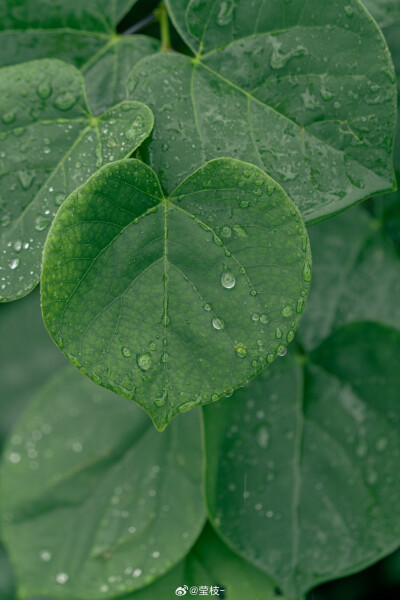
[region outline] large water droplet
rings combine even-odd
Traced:
[[[18,257],[14,257],[9,264],[9,266],[11,270],[15,270],[19,265],[20,261]]]
[[[217,318],[215,318],[212,320],[212,324],[215,329],[220,330],[224,329],[224,325],[223,321]]]
[[[142,371],[146,371],[151,368],[152,363],[152,359],[150,354],[149,353],[145,353],[143,354],[139,354],[137,357],[137,363],[139,367]]]
[[[124,346],[121,351],[123,356],[127,358],[131,357],[132,353],[130,349],[128,347]]]
[[[303,277],[306,282],[307,282],[311,281],[312,271],[311,265],[307,260],[304,265],[303,272]]]
[[[40,215],[39,214],[35,220],[35,224],[34,225],[36,230],[38,231],[42,231],[46,229],[49,225],[50,223],[50,219],[46,216]]]
[[[65,112],[73,107],[77,100],[77,98],[73,96],[70,92],[66,91],[58,96],[54,102],[54,107]]]
[[[57,572],[56,579],[57,583],[62,584],[64,584],[68,581],[69,577],[65,572],[59,572],[58,574]]]
[[[290,317],[292,314],[292,309],[290,305],[288,305],[284,307],[281,312],[282,312],[282,316],[284,316],[286,318]]]
[[[237,354],[240,358],[242,358],[246,357],[247,353],[247,349],[245,345],[243,343],[239,343],[235,345],[235,349]]]
[[[227,289],[231,289],[235,286],[236,280],[234,274],[230,272],[227,271],[222,274],[221,281],[223,287]]]

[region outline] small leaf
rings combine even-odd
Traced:
[[[40,277],[42,248],[51,223],[59,207],[67,196],[80,185],[103,164],[128,156],[150,133],[153,122],[151,111],[140,103],[121,103],[97,118],[90,114],[86,103],[82,76],[75,68],[57,60],[41,60],[0,70],[0,134],[2,145],[0,153],[0,191],[2,199],[0,237],[0,301],[10,301],[24,296],[35,287]]]
[[[348,325],[337,331],[308,357],[289,355],[267,370],[243,390],[238,390],[231,399],[204,408],[207,474],[206,478],[208,510],[214,526],[234,550],[270,574],[289,598],[296,599],[315,585],[363,569],[396,549],[400,542],[400,528],[398,460],[400,449],[398,392],[400,385],[400,332],[374,323],[357,323]]]
[[[306,230],[294,205],[279,186],[258,167],[230,159],[212,161],[193,174],[168,198],[164,198],[154,172],[140,161],[120,161],[102,169],[65,202],[51,228],[45,249],[42,283],[42,303],[45,322],[53,338],[73,364],[99,384],[136,401],[148,411],[157,427],[162,430],[177,413],[220,398],[252,377],[276,357],[293,338],[308,294],[311,276],[311,259]]]
[[[320,0],[300,0],[291,3],[270,1],[243,2],[204,0],[191,2],[184,14],[182,1],[178,0],[179,12],[174,14],[174,0],[169,2],[175,20],[185,17],[190,31],[198,40],[196,58],[175,54],[160,54],[146,58],[133,68],[128,81],[128,97],[147,103],[155,114],[155,130],[141,151],[143,158],[159,175],[162,185],[169,193],[190,173],[211,158],[230,156],[257,164],[279,182],[297,205],[306,222],[315,222],[333,215],[379,192],[392,190],[395,184],[392,166],[392,151],[396,114],[396,90],[394,69],[383,36],[359,2],[342,0],[322,6]]]
[[[26,409],[6,449],[1,479],[2,531],[13,560],[20,585],[19,594],[25,596],[43,594],[60,598],[93,600],[118,597],[149,584],[183,559],[203,528],[204,518],[201,488],[202,464],[199,413],[194,411],[175,422],[163,436],[156,432],[146,414],[129,401],[116,401],[112,394],[95,386],[76,371],[69,367],[58,374]]]

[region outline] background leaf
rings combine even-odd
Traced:
[[[371,320],[394,326],[400,329],[400,307],[398,301],[400,294],[400,256],[393,246],[380,222],[368,215],[366,211],[357,207],[348,212],[309,230],[311,245],[314,258],[312,290],[299,332],[299,339],[308,351],[312,349],[334,330],[346,323],[359,320]]]
[[[358,1],[336,0],[322,7],[319,0],[297,0],[289,4],[276,1],[245,3],[201,1],[188,4],[185,21],[202,41],[197,58],[160,54],[146,58],[133,68],[128,83],[128,97],[147,102],[155,114],[155,128],[152,136],[143,148],[142,156],[156,171],[164,188],[169,192],[192,171],[208,160],[220,156],[230,156],[252,162],[265,170],[282,185],[297,205],[306,221],[313,222],[329,217],[374,194],[394,188],[391,160],[395,121],[395,79],[392,63],[382,35]],[[178,2],[179,10],[174,14],[174,1],[170,0],[169,5],[177,22],[183,16],[182,3]]]
[[[387,27],[400,22],[400,5],[398,0],[362,0],[367,9],[368,9],[381,27]]]
[[[76,371],[70,368],[59,373],[26,409],[5,451],[1,482],[2,530],[19,578],[21,595],[41,594],[63,598],[111,598],[142,587],[164,573],[183,558],[198,536],[204,521],[201,487],[202,463],[199,416],[195,411],[179,420],[162,436],[156,432],[146,414],[132,403],[115,398],[111,393],[96,387]]]
[[[103,169],[68,199],[59,212],[46,242],[42,283],[42,300],[44,319],[53,338],[70,360],[97,383],[136,401],[148,411],[157,427],[162,430],[175,415],[196,405],[216,400],[252,377],[279,354],[293,338],[306,302],[311,276],[311,259],[306,229],[296,208],[280,187],[257,167],[230,159],[221,159],[211,162],[188,178],[168,199],[164,199],[154,172],[139,161],[122,161]]]
[[[395,549],[400,544],[398,499],[400,483],[396,467],[400,454],[398,394],[400,379],[397,367],[400,357],[400,332],[372,323],[349,324],[336,332],[306,359],[292,354],[265,370],[261,376],[230,399],[204,409],[207,471],[206,476],[208,509],[215,527],[233,548],[272,576],[290,598],[297,598],[321,581],[337,578],[363,568]]]
[[[87,107],[82,76],[75,68],[57,60],[45,59],[0,70],[0,113],[2,117],[0,128],[2,147],[0,154],[1,199],[0,260],[0,300],[7,301],[26,295],[38,283],[41,267],[41,254],[51,221],[63,200],[103,164],[128,156],[150,133],[153,123],[151,111],[141,103],[122,103],[95,119]]]
[[[12,0],[5,0],[0,9],[0,67],[43,58],[55,58],[67,61],[82,70],[85,74],[89,106],[94,114],[100,114],[125,98],[127,74],[134,64],[144,57],[158,51],[160,44],[158,40],[144,35],[124,36],[116,34],[116,26],[132,6],[136,4],[136,0],[123,0],[116,2],[89,0],[83,3],[79,0],[50,4],[44,0],[23,0],[16,5]]]

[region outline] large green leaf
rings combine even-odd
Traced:
[[[41,254],[51,221],[63,200],[103,164],[128,156],[150,133],[153,123],[151,111],[141,103],[121,103],[97,118],[90,113],[86,103],[83,78],[75,68],[61,61],[44,59],[0,70],[0,113],[2,117],[0,124],[1,141],[0,162],[1,223],[0,232],[0,301],[9,301],[26,295],[38,283],[41,267]]]
[[[42,320],[40,305],[39,289],[26,298],[18,302],[0,305],[0,379],[1,383],[0,404],[0,451],[4,440],[16,418],[26,403],[49,376],[66,363],[65,357],[59,351],[49,337]]]
[[[157,51],[160,46],[159,41],[144,35],[124,36],[116,34],[116,25],[131,7],[136,4],[136,0],[123,0],[117,3],[106,0],[90,0],[83,2],[79,0],[49,3],[45,0],[23,0],[17,4],[12,0],[5,0],[0,7],[0,67],[8,66],[35,59],[48,58],[55,58],[64,60],[79,68],[85,73],[89,106],[94,114],[99,114],[125,98],[127,74],[134,64],[141,59]]]
[[[400,413],[398,399],[400,383],[400,332],[371,322],[348,325],[337,331],[308,357],[291,354],[265,371],[260,377],[229,399],[204,409],[205,426],[207,503],[211,519],[223,538],[242,555],[272,576],[290,598],[298,598],[306,591],[320,582],[342,576],[363,568],[392,551],[400,544],[400,526],[398,461],[400,456]]]
[[[134,404],[125,400],[116,401],[112,394],[95,386],[77,371],[69,367],[56,376],[27,408],[17,426],[5,451],[1,482],[2,531],[17,573],[20,596],[43,594],[60,598],[86,600],[120,596],[150,583],[180,561],[186,554],[200,533],[204,520],[204,513],[201,488],[202,462],[199,413],[195,410],[178,420],[162,436],[155,430],[145,412]]]
[[[362,0],[363,3],[371,13],[381,27],[387,27],[400,22],[400,4],[398,0]]]
[[[232,552],[213,531],[208,524],[195,546],[183,561],[166,575],[150,586],[139,591],[123,600],[153,600],[159,598],[165,600],[176,597],[176,591],[181,587],[190,596],[199,594],[203,586],[203,595],[225,598],[229,600],[274,600],[276,597],[274,593],[274,585],[266,574]],[[207,588],[207,594],[204,594],[204,588]],[[211,595],[210,587],[214,588]]]
[[[307,299],[311,276],[311,260],[307,232],[294,205],[279,186],[258,167],[230,159],[220,159],[210,162],[192,175],[168,198],[164,198],[155,173],[140,161],[121,161],[103,168],[65,202],[52,226],[45,246],[42,282],[42,303],[45,322],[53,338],[70,360],[97,383],[137,402],[146,409],[161,431],[177,413],[218,399],[252,377],[276,357],[293,338]]]
[[[314,258],[313,265],[314,275],[311,292],[299,333],[300,340],[307,349],[311,349],[317,345],[334,330],[346,323],[359,320],[374,320],[400,329],[400,305],[398,301],[400,294],[400,256],[388,239],[380,222],[370,217],[363,209],[357,207],[346,213],[310,229],[309,233]]]
[[[313,222],[330,216],[376,193],[393,189],[395,185],[391,162],[396,113],[396,90],[393,66],[383,36],[357,0],[337,0],[321,5],[320,0],[296,0],[289,3],[274,0],[239,3],[225,1],[201,0],[189,4],[186,14],[186,23],[193,19],[191,30],[199,39],[199,52],[194,59],[176,54],[150,56],[134,67],[128,81],[128,97],[147,102],[155,114],[155,130],[145,146],[144,158],[156,171],[164,188],[169,192],[191,172],[207,160],[220,156],[229,156],[249,161],[260,166],[282,185],[297,205],[306,221]],[[184,6],[179,0],[176,21]],[[220,24],[218,15],[224,11],[225,16]]]

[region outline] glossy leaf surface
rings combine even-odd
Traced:
[[[289,598],[297,598],[320,582],[339,577],[364,568],[395,549],[399,544],[400,514],[398,500],[400,485],[397,466],[400,454],[398,390],[399,386],[400,332],[371,322],[348,325],[337,331],[307,358],[290,354],[264,371],[260,377],[229,399],[204,409],[205,422],[207,499],[210,516],[223,538],[243,556],[270,574]]]
[[[90,113],[86,103],[83,78],[75,68],[57,60],[45,59],[0,70],[0,134],[1,138],[0,165],[1,218],[0,239],[0,301],[7,301],[22,297],[35,287],[40,277],[42,250],[50,224],[63,200],[102,165],[127,156],[149,135],[153,124],[151,110],[139,103],[121,103],[97,118]]]
[[[42,300],[44,319],[53,338],[70,360],[97,383],[138,402],[148,411],[157,427],[162,430],[177,413],[218,399],[252,377],[276,357],[293,338],[306,302],[311,276],[311,259],[306,229],[296,208],[281,188],[258,167],[230,159],[220,159],[209,163],[193,174],[168,198],[164,198],[155,173],[140,161],[122,161],[102,169],[66,201],[57,216],[46,242],[42,283]]]
[[[198,41],[199,54],[193,59],[187,56],[159,54],[145,59],[132,69],[128,83],[128,97],[148,103],[155,115],[155,130],[144,148],[143,157],[156,171],[164,188],[170,192],[192,171],[211,158],[229,156],[251,162],[261,167],[283,186],[309,223],[329,217],[374,194],[393,189],[394,181],[391,162],[396,113],[396,98],[394,69],[383,36],[359,2],[338,0],[322,5],[319,0],[297,0],[289,3],[274,1],[246,3],[197,1],[188,4],[184,22]],[[183,16],[183,3],[178,0],[179,10],[174,14],[174,1],[169,3],[176,22]]]
[[[184,557],[203,528],[204,513],[201,489],[202,461],[199,414],[194,411],[178,420],[162,435],[155,431],[148,416],[136,405],[125,400],[116,401],[112,394],[95,386],[78,372],[69,367],[53,378],[28,407],[15,429],[5,452],[1,481],[2,531],[13,561],[20,584],[19,593],[23,596],[39,594],[69,599],[112,598],[143,587],[170,569]]]

